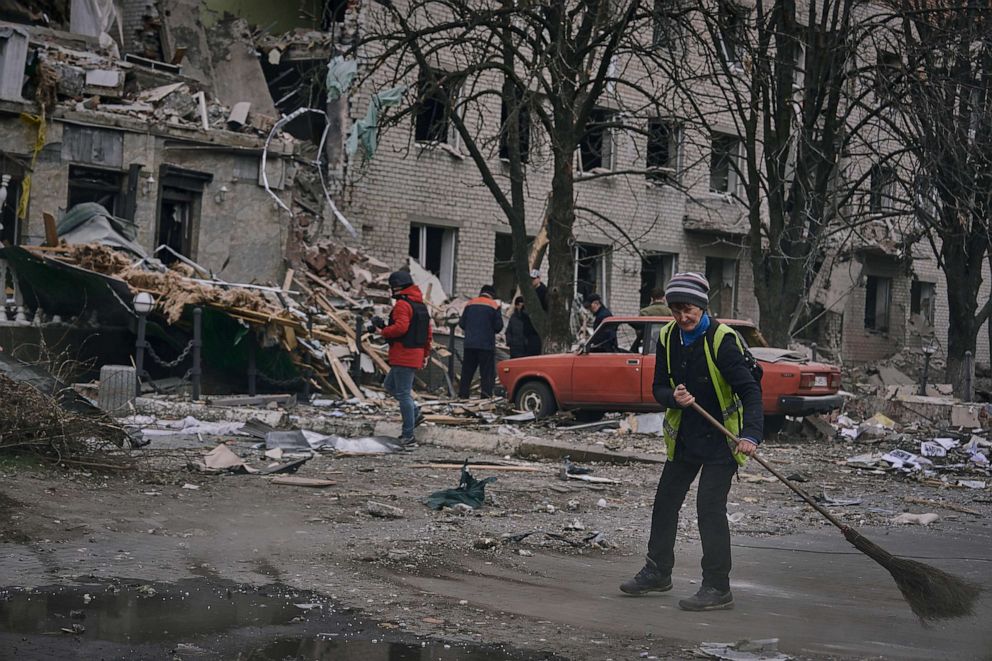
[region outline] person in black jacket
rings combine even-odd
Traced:
[[[619,586],[622,592],[634,595],[670,590],[679,512],[691,483],[700,475],[697,496],[698,528],[703,551],[701,587],[695,596],[679,601],[680,609],[697,611],[732,608],[734,600],[730,589],[731,551],[729,527],[726,515],[729,489],[739,466],[755,453],[763,433],[761,390],[745,360],[743,345],[734,331],[707,315],[709,283],[698,273],[675,274],[666,288],[666,298],[675,319],[660,330],[653,387],[655,399],[666,409],[663,431],[668,455],[655,497],[646,565],[631,579]],[[732,449],[725,436],[691,407],[694,402],[731,430],[740,439]]]
[[[619,352],[616,325],[611,324],[596,332],[587,345],[589,352],[600,353],[614,353]],[[585,297],[583,304],[594,316],[593,328],[599,328],[603,321],[612,316],[612,312],[603,304],[601,296],[597,293],[591,293]]]
[[[530,273],[532,287],[534,288],[540,302],[541,306],[546,313],[547,310],[547,295],[548,287],[541,280],[541,274],[539,269],[533,269]]]
[[[503,319],[499,304],[495,299],[495,288],[491,285],[486,285],[481,288],[479,296],[467,302],[458,325],[464,330],[464,342],[461,379],[459,386],[459,396],[463,399],[469,399],[471,383],[477,369],[480,375],[480,391],[483,398],[492,397],[495,383],[495,335],[503,329]]]
[[[510,357],[513,358],[540,355],[541,351],[541,339],[525,309],[524,298],[518,295],[514,302],[514,310],[507,324],[506,331],[506,341],[510,350]]]

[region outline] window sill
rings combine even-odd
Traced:
[[[579,181],[595,179],[604,179],[609,178],[603,175],[608,175],[614,172],[614,170],[610,168],[601,167],[597,167],[587,171],[577,171],[575,175],[575,180]]]
[[[446,142],[428,141],[417,141],[416,144],[421,151],[442,151],[446,152],[451,156],[459,160],[465,160],[466,156]]]

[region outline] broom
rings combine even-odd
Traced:
[[[960,617],[973,614],[974,605],[981,591],[981,587],[926,564],[892,555],[857,531],[839,520],[818,503],[802,489],[785,477],[756,453],[754,459],[839,529],[853,546],[885,568],[891,575],[911,609],[922,621]],[[694,401],[692,408],[723,433],[733,445],[739,440],[722,424]]]

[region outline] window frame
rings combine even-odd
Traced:
[[[712,131],[710,138],[709,190],[709,191],[716,194],[729,195],[736,195],[740,188],[739,169],[743,143],[739,135],[717,131]],[[717,142],[721,140],[733,141],[733,150],[726,150],[726,166],[727,170],[726,181],[726,190],[716,189],[713,185],[716,161],[719,157],[716,148]]]

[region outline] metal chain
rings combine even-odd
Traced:
[[[158,365],[165,368],[172,368],[176,366],[186,359],[194,344],[193,340],[190,340],[177,358],[172,361],[165,361],[156,354],[150,343],[146,343],[146,348],[149,354]]]

